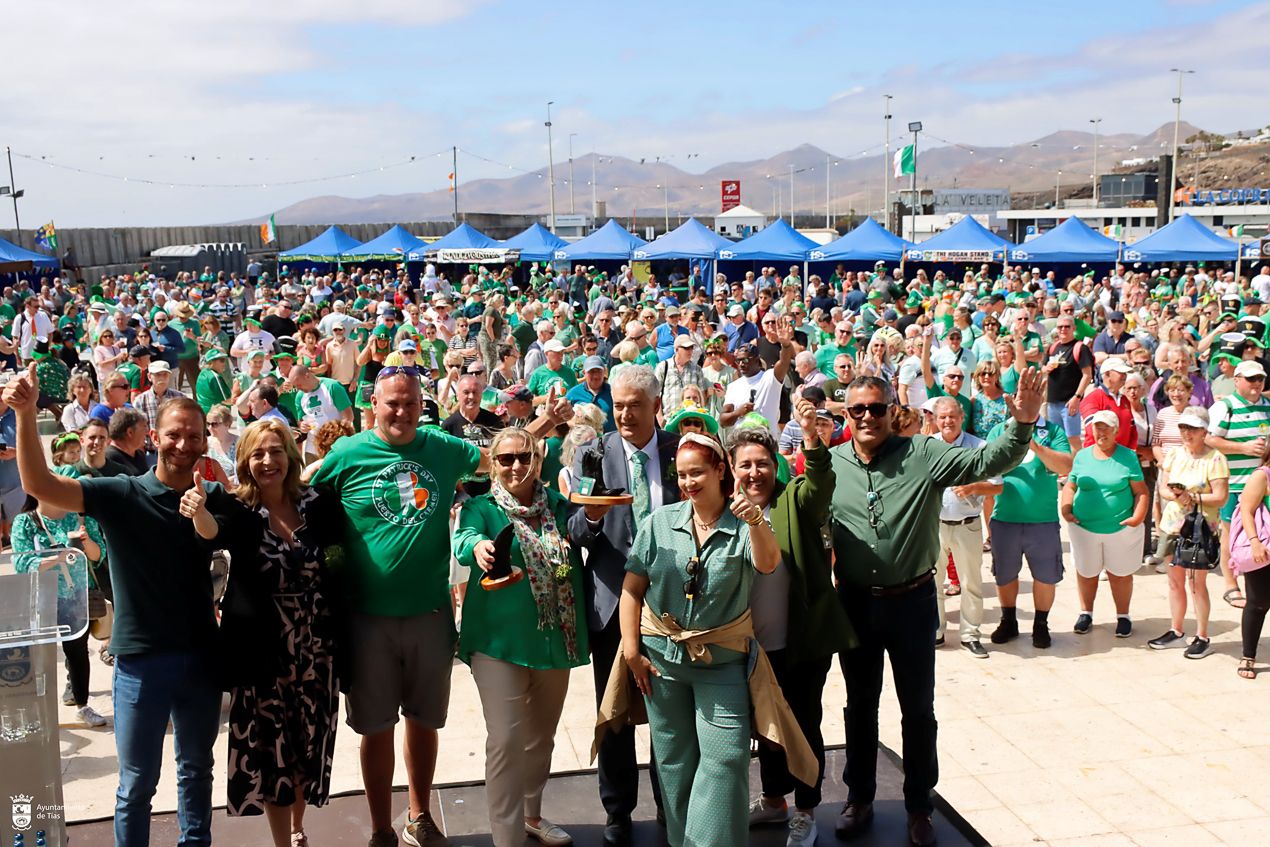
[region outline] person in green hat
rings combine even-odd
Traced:
[[[381,323],[372,332],[368,343],[358,355],[357,362],[360,368],[353,406],[362,410],[362,428],[369,431],[374,425],[371,401],[371,397],[378,374],[384,366],[384,361],[393,351],[393,331]]]
[[[39,408],[51,410],[55,417],[60,419],[62,408],[68,400],[68,385],[71,375],[68,367],[56,354],[50,343],[49,339],[37,338],[32,351],[32,358],[36,363],[36,373],[39,389]]]
[[[228,375],[228,356],[219,349],[213,348],[204,354],[200,371],[195,384],[195,398],[205,413],[209,412],[213,407],[219,405],[230,406],[233,398],[237,393]],[[258,358],[263,359],[264,355],[262,350]]]
[[[691,432],[706,433],[713,436],[718,434],[719,425],[717,420],[705,409],[699,406],[686,404],[669,417],[664,428],[669,432],[676,434],[682,434]]]
[[[877,289],[873,289],[868,293],[866,303],[861,309],[859,317],[862,326],[870,336],[881,321],[881,310],[885,295]]]

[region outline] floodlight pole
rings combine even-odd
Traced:
[[[572,140],[578,133],[570,133],[568,137],[569,159],[570,208],[570,214],[576,214],[574,183],[573,154],[572,149]]]
[[[1174,219],[1175,207],[1179,146],[1180,112],[1182,97],[1183,77],[1187,74],[1192,74],[1196,71],[1174,68],[1170,71],[1178,74],[1178,87],[1177,94],[1173,101],[1175,105],[1175,124],[1173,138],[1171,175],[1172,183],[1169,187],[1169,208],[1168,221],[1170,222]]]
[[[1094,166],[1092,195],[1094,208],[1098,208],[1099,196],[1098,150],[1099,126],[1102,118],[1096,118],[1089,121],[1094,126],[1093,157],[1093,168]]]
[[[555,207],[553,149],[551,112],[550,108],[554,101],[547,101],[547,118],[545,125],[547,129],[548,139],[549,167],[549,230],[554,233],[556,222],[556,211]]]
[[[884,156],[884,191],[883,204],[884,218],[883,223],[885,228],[889,230],[890,217],[889,189],[892,164],[890,154],[890,121],[892,117],[890,107],[890,102],[894,97],[888,94],[884,96],[885,149]]]
[[[911,176],[911,192],[910,219],[911,225],[910,238],[916,244],[916,210],[918,202],[917,187],[917,156],[918,134],[922,129],[922,124],[919,120],[908,124],[908,128],[913,134],[913,172]]]
[[[460,220],[459,213],[458,190],[457,167],[457,146],[452,147],[452,174],[453,172],[452,185],[455,227],[458,227]]]

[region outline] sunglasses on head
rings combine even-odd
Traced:
[[[395,365],[382,368],[376,378],[376,382],[390,377],[403,374],[409,376],[418,377],[421,372],[419,368],[415,366],[403,365]]]
[[[527,467],[532,461],[532,453],[528,451],[522,452],[503,453],[493,456],[494,460],[503,468],[511,468],[517,463]]]
[[[856,404],[846,407],[846,411],[854,420],[860,420],[865,416],[866,412],[874,418],[881,418],[885,416],[890,408],[890,404],[878,402],[880,403]]]

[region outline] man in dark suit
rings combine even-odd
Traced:
[[[628,364],[615,375],[611,383],[614,419],[618,430],[602,436],[604,484],[609,488],[624,489],[636,497],[632,505],[577,507],[570,517],[569,530],[572,541],[588,551],[584,573],[592,664],[598,705],[622,642],[617,611],[629,550],[639,526],[652,510],[680,499],[673,464],[679,437],[656,427],[662,389],[650,366]],[[605,736],[598,749],[598,771],[601,800],[608,816],[603,839],[606,845],[629,845],[631,837],[631,815],[637,803],[638,779],[632,726]],[[574,468],[575,479],[582,476],[582,456],[592,448],[580,449]],[[654,769],[650,768],[654,797],[660,809],[660,794]]]

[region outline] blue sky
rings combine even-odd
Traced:
[[[669,158],[680,167],[698,171],[728,160],[762,158],[808,141],[842,156],[880,144],[883,93],[892,94],[896,122],[921,118],[933,135],[971,144],[1012,144],[1062,129],[1086,129],[1088,117],[1103,116],[1102,131],[1146,133],[1172,119],[1172,66],[1191,66],[1184,118],[1209,129],[1231,130],[1270,122],[1256,107],[1270,64],[1258,42],[1270,22],[1270,3],[1127,0],[1054,4],[912,2],[903,4],[805,2],[799,4],[462,2],[458,0],[322,0],[270,5],[251,0],[167,4],[160,18],[144,0],[68,0],[53,33],[47,10],[23,4],[9,11],[13,67],[25,68],[27,83],[0,89],[0,110],[28,118],[6,123],[0,139],[23,155],[15,162],[27,226],[53,218],[63,226],[207,222],[243,218],[323,193],[357,196],[444,188],[449,157],[356,178],[290,186],[278,183],[364,170],[458,145],[504,163],[534,169],[544,162],[545,101],[553,100],[557,162],[566,158],[568,134],[576,133],[574,152]],[[465,178],[506,174],[506,168],[464,159]],[[165,183],[251,183],[255,188],[169,188]],[[126,182],[66,170],[66,166],[131,178]]]

